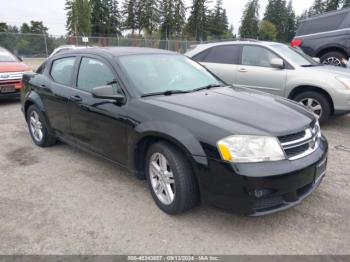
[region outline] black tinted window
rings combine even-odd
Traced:
[[[93,88],[106,85],[114,81],[115,78],[112,72],[106,64],[98,60],[90,58],[83,58],[81,62],[78,76],[78,80],[77,85],[79,89],[91,92]]]
[[[55,82],[65,85],[69,86],[71,82],[71,78],[74,67],[75,59],[77,58],[73,57],[69,57],[67,58],[63,58],[55,60],[52,65],[51,71],[51,75]]]
[[[204,60],[204,62],[213,63],[231,64],[235,64],[237,63],[236,59],[239,48],[239,46],[225,45],[227,46],[218,46],[211,48],[208,54]]]
[[[280,58],[272,52],[265,48],[257,46],[245,46],[243,47],[242,58],[242,64],[245,65],[255,66],[266,67],[271,67],[271,59],[276,58]]]
[[[306,21],[302,23],[297,33],[297,35],[303,35],[317,33],[328,31],[337,30],[347,15],[347,13],[340,13],[342,14],[331,15],[326,17],[318,18],[311,20]]]
[[[210,50],[208,50],[210,49],[206,50],[196,55],[192,58],[193,60],[199,62],[203,62],[208,54]]]

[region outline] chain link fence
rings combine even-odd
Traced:
[[[184,53],[192,46],[203,42],[180,40],[163,40],[157,39],[114,37],[98,37],[54,36],[49,36],[45,34],[30,34],[14,33],[0,32],[0,46],[4,47],[20,57],[27,58],[43,58],[48,57],[53,50],[58,47],[64,45],[83,45],[103,47],[110,46],[141,47],[146,47],[163,49],[177,52]]]

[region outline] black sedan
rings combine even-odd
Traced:
[[[176,53],[146,48],[93,48],[71,51],[51,57],[38,69],[37,73],[24,75],[25,87],[21,95],[23,111],[34,143],[42,147],[52,146],[59,140],[96,154],[128,169],[140,179],[146,179],[155,202],[166,213],[177,214],[191,209],[201,201],[238,213],[248,215],[263,215],[289,208],[299,203],[319,186],[326,172],[328,144],[322,135],[317,119],[308,109],[291,101],[245,89],[228,86],[196,62]]]

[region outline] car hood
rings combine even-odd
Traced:
[[[341,67],[332,66],[324,65],[325,66],[320,66],[305,68],[302,69],[305,70],[310,70],[322,73],[323,74],[332,74],[335,76],[339,76],[350,77],[350,69]]]
[[[15,72],[19,72],[30,71],[31,69],[31,68],[22,62],[0,62],[0,73]]]
[[[147,99],[147,102],[161,107],[165,110],[170,110],[194,119],[193,123],[198,120],[209,124],[215,128],[225,129],[229,134],[247,134],[280,136],[306,129],[315,118],[313,114],[295,102],[282,98],[247,89],[235,87],[225,87],[192,93],[167,96],[158,96]]]

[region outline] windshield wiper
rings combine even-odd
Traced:
[[[203,90],[207,90],[218,87],[223,87],[226,85],[220,84],[212,84],[198,88],[192,90],[191,92],[195,92]]]
[[[308,65],[301,65],[301,67],[314,67],[323,66],[323,64],[312,64]]]
[[[158,95],[170,96],[174,94],[184,94],[189,93],[189,91],[177,90],[168,90],[166,91],[160,92],[156,92],[142,95],[141,97],[160,96]]]

